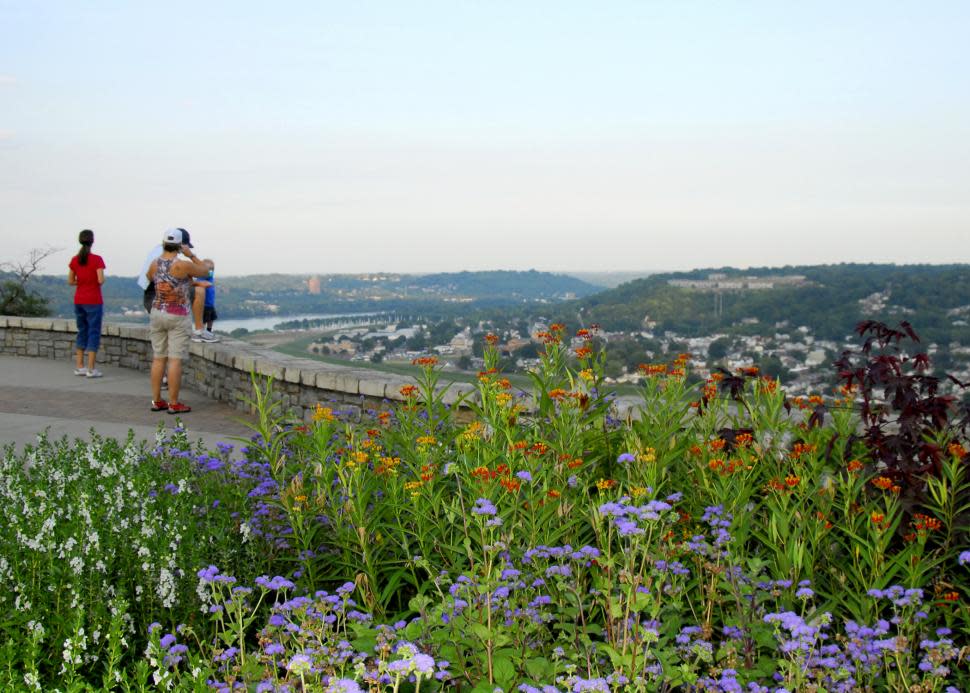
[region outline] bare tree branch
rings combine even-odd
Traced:
[[[43,261],[52,255],[62,250],[61,248],[48,247],[30,249],[27,259],[23,261],[8,261],[0,263],[0,270],[9,271],[16,275],[16,280],[23,288],[32,275],[39,270]]]

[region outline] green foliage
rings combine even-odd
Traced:
[[[32,317],[49,315],[50,311],[48,299],[32,290],[28,289],[25,285],[15,280],[0,281],[0,315],[6,315]]]

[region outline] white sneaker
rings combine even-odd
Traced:
[[[88,372],[86,368],[75,368],[74,371],[74,375],[77,376],[87,376]]]
[[[87,372],[85,377],[92,378],[99,378],[103,376],[103,374],[99,369],[95,369]]]
[[[194,332],[192,336],[193,341],[206,342],[212,343],[220,341],[220,338],[212,333],[211,331],[205,329],[201,329],[198,333]]]

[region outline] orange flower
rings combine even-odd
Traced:
[[[824,529],[831,529],[833,526],[831,522],[827,520],[825,514],[820,511],[816,511],[816,518],[819,522],[824,523]]]
[[[859,471],[863,469],[864,465],[861,461],[857,460],[851,460],[847,466],[848,471],[854,473]]]
[[[935,518],[919,513],[915,513],[911,524],[917,532],[928,532],[937,531],[942,528],[942,522]]]
[[[686,374],[683,368],[676,367],[672,368],[668,371],[668,375],[675,377],[682,377]]]
[[[527,454],[538,455],[542,455],[548,452],[550,448],[548,445],[540,441],[533,444],[527,453]]]
[[[577,358],[582,359],[589,357],[592,353],[592,349],[586,345],[575,350],[575,354]]]
[[[785,484],[790,488],[794,488],[798,486],[801,480],[799,476],[795,475],[787,475],[785,478]]]
[[[499,337],[492,333],[488,333],[485,337],[485,342],[489,345],[493,346],[499,343]]]
[[[713,471],[719,471],[724,464],[724,460],[716,458],[712,458],[708,463],[708,467]]]
[[[418,387],[414,385],[405,385],[400,388],[400,394],[406,398],[413,397],[418,391]]]
[[[892,487],[893,483],[891,479],[887,477],[883,476],[879,476],[871,481],[872,485],[882,490],[888,490]]]
[[[811,395],[808,399],[809,403],[816,406],[821,405],[825,402],[820,395]]]
[[[742,367],[738,369],[738,372],[743,375],[750,377],[757,377],[760,372],[759,368],[755,366],[749,367]]]
[[[597,490],[604,491],[613,488],[617,485],[616,481],[612,479],[607,479],[601,478],[596,482]]]
[[[816,448],[815,444],[795,443],[790,454],[791,458],[797,459],[806,454],[814,452]]]
[[[547,496],[552,499],[560,498],[561,494],[561,493],[555,489],[551,489],[547,492]]]
[[[513,478],[505,478],[500,480],[500,484],[510,493],[517,493],[521,486],[521,482],[517,479]]]
[[[640,364],[638,367],[642,374],[651,377],[665,374],[667,371],[666,365],[662,364]]]
[[[551,390],[548,394],[551,399],[558,400],[563,398],[567,396],[567,392],[564,389],[558,388]]]
[[[570,469],[575,469],[583,464],[583,459],[576,458],[569,462],[566,466]]]
[[[726,444],[723,439],[716,439],[708,442],[708,446],[711,451],[718,451],[723,450]]]
[[[760,391],[765,394],[774,394],[778,387],[778,381],[768,376],[763,376],[759,382]]]
[[[517,441],[510,446],[510,450],[514,451],[517,450],[524,450],[529,444],[525,441]]]
[[[748,433],[742,433],[737,435],[735,439],[735,443],[737,447],[742,448],[749,446],[753,441],[753,436]]]
[[[582,328],[576,331],[576,336],[587,340],[592,338],[592,334],[589,329]]]
[[[565,331],[565,325],[561,323],[555,323],[550,326],[551,331],[556,333],[560,333]]]
[[[485,466],[478,466],[471,471],[470,475],[474,478],[482,482],[490,481],[496,477],[496,473],[491,471]]]
[[[771,479],[767,484],[768,490],[783,491],[789,490],[788,489],[784,482],[777,479]]]
[[[413,359],[412,365],[416,365],[424,367],[432,367],[438,364],[438,358],[435,356],[429,356],[425,357],[421,357]]]
[[[964,446],[958,443],[951,443],[947,448],[950,455],[957,458],[962,459],[967,456],[967,451]]]
[[[885,522],[885,516],[883,513],[875,512],[875,511],[870,514],[870,521],[878,528],[882,528],[882,526]]]

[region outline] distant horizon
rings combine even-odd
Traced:
[[[400,271],[385,269],[350,272],[263,272],[240,274],[216,274],[217,278],[236,278],[266,276],[278,276],[301,277],[379,275],[422,276],[470,273],[505,272],[536,272],[548,274],[572,276],[583,275],[641,275],[674,274],[707,271],[735,270],[739,271],[754,270],[775,270],[852,265],[909,267],[924,266],[938,267],[955,266],[970,266],[970,262],[915,262],[911,263],[883,262],[844,261],[826,263],[773,265],[765,264],[741,266],[735,265],[699,266],[688,269],[616,270],[568,270],[529,268],[525,269],[503,268],[477,269],[462,269],[442,271]],[[124,279],[137,278],[137,275],[106,273],[107,277]],[[60,274],[43,271],[38,271],[33,276],[60,277]]]

